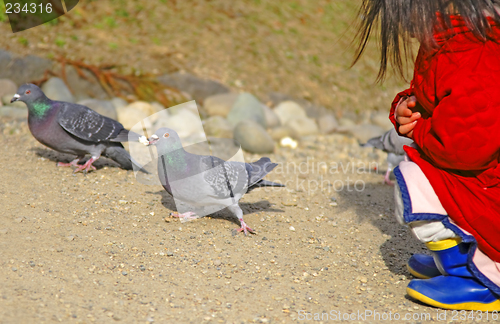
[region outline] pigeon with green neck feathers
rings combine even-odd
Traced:
[[[40,88],[33,84],[24,84],[18,90],[10,102],[21,101],[28,106],[28,125],[33,136],[42,144],[58,152],[76,155],[76,159],[69,163],[58,162],[57,166],[76,166],[75,172],[83,171],[87,172],[95,168],[92,164],[102,155],[112,159],[125,169],[132,169],[134,164],[138,169],[143,170],[141,166],[134,161],[120,142],[139,139],[139,135],[128,131],[117,121],[101,115],[85,106],[66,102],[54,101],[46,97]],[[92,156],[84,165],[78,165],[79,161],[88,154]]]
[[[256,188],[263,187],[284,187],[284,185],[262,179],[278,165],[266,157],[252,163],[248,163],[232,161],[225,161],[214,156],[206,155],[199,155],[188,152],[183,148],[178,134],[174,130],[167,128],[161,128],[148,139],[147,145],[155,145],[158,153],[158,173],[160,181],[167,192],[173,196],[178,212],[182,211],[176,216],[188,219],[195,215],[201,217],[226,208],[239,219],[241,226],[237,231],[242,231],[246,234],[254,231],[243,221],[243,213],[238,203],[244,194]]]

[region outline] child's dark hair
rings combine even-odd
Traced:
[[[451,26],[449,15],[460,15],[477,38],[484,41],[490,39],[489,32],[491,27],[487,20],[488,16],[500,24],[500,16],[494,6],[499,0],[364,0],[359,12],[361,21],[357,35],[358,45],[353,65],[357,62],[363,53],[370,36],[374,29],[380,28],[380,36],[381,60],[380,69],[376,81],[383,81],[389,63],[394,67],[398,75],[405,77],[405,65],[411,57],[411,37],[417,38],[422,46],[434,46],[433,32],[438,13],[444,18],[445,27]]]

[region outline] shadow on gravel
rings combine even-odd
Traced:
[[[251,214],[257,212],[284,212],[284,210],[280,209],[273,208],[270,202],[266,200],[253,203],[238,202],[240,206],[242,210],[244,215]],[[164,207],[175,212],[177,209],[173,198],[170,194],[163,190],[154,192],[150,191],[145,192],[148,194],[153,194],[161,196],[161,202]],[[215,213],[208,215],[210,218],[219,219],[223,219],[231,222],[239,226],[240,225],[238,219],[234,216],[225,208]]]
[[[49,149],[37,148],[28,149],[33,152],[38,156],[49,160],[54,162],[54,166],[57,162],[69,163],[77,157],[69,154],[60,153]],[[104,157],[101,157],[91,165],[95,166],[98,170],[105,167],[121,168],[118,164],[111,160]],[[79,162],[78,165],[83,165],[91,156],[87,156]]]
[[[384,177],[381,177],[381,183],[366,183],[365,190],[361,191],[339,191],[335,193],[340,201],[339,207],[345,210],[354,208],[358,219],[358,224],[362,227],[365,222],[369,222],[379,229],[382,234],[388,236],[387,240],[379,247],[385,264],[392,273],[399,275],[411,276],[406,267],[406,263],[411,255],[418,253],[430,254],[423,244],[413,237],[408,228],[399,224],[394,215],[394,200],[393,195],[394,187],[382,183]],[[344,202],[355,202],[350,205]],[[343,220],[337,220],[339,223]]]

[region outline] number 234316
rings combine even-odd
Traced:
[[[19,3],[5,3],[6,7],[6,13],[9,14],[15,13],[15,14],[23,12],[26,13],[37,14],[48,13],[52,13],[52,5],[51,3],[45,4],[47,5],[42,4],[38,4],[32,3],[30,4],[26,3],[23,5]]]

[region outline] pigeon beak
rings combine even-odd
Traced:
[[[149,141],[148,145],[154,145],[159,141],[159,137],[155,134],[153,134],[149,139]]]
[[[19,100],[20,96],[19,94],[15,94],[11,100],[10,103],[12,103]]]

